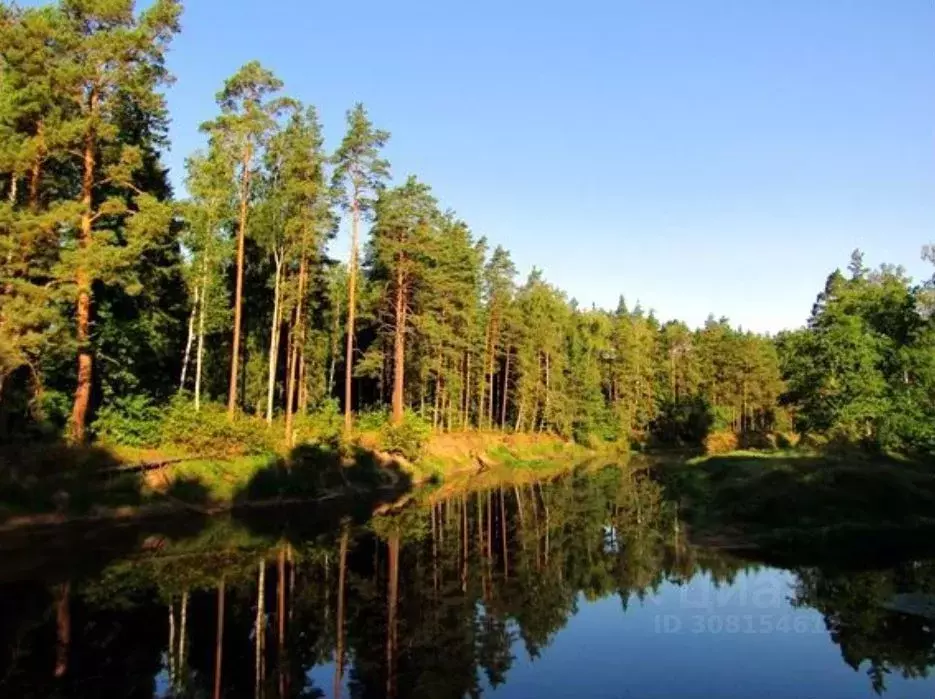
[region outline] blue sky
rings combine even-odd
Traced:
[[[169,62],[178,79],[169,92],[174,147],[166,159],[180,190],[185,156],[203,143],[197,125],[217,113],[213,98],[224,79],[246,61],[256,58],[284,79],[288,93],[320,108],[330,148],[340,140],[346,108],[363,100],[377,125],[393,133],[387,152],[397,181],[413,173],[432,185],[442,204],[456,210],[478,234],[510,249],[523,276],[534,265],[581,303],[612,307],[621,293],[661,316],[700,324],[710,311],[751,329],[771,331],[801,325],[829,270],[846,265],[851,249],[861,246],[871,263],[902,262],[916,279],[931,276],[918,248],[935,239],[935,7],[931,0],[645,0],[538,2],[511,0],[356,2],[293,0],[189,0]],[[342,234],[331,252],[345,259],[347,239]]]

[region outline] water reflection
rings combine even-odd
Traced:
[[[553,674],[556,685],[574,676],[578,689],[601,696],[693,694],[703,683],[661,672],[660,658],[684,668],[703,665],[715,689],[759,680],[755,656],[740,671],[729,654],[788,654],[758,659],[795,673],[795,648],[816,657],[808,644],[837,644],[841,656],[823,662],[855,668],[866,691],[884,692],[903,677],[924,678],[935,661],[933,627],[923,616],[884,609],[898,592],[935,592],[935,564],[924,562],[859,573],[806,568],[783,573],[716,551],[691,546],[657,484],[636,468],[607,468],[594,472],[579,471],[547,482],[504,483],[471,491],[420,493],[403,505],[360,520],[336,503],[287,511],[254,511],[236,518],[196,522],[192,533],[156,526],[74,534],[6,546],[11,564],[4,572],[0,600],[0,690],[2,696],[141,697],[462,697],[494,692],[524,696],[533,659],[541,678]],[[769,603],[744,596],[756,586],[775,585]],[[629,672],[622,687],[612,673],[624,660],[640,666]],[[724,686],[715,671],[723,666]]]

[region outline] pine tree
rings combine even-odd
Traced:
[[[257,61],[250,61],[226,81],[216,98],[222,114],[213,121],[202,124],[202,130],[209,134],[216,147],[230,153],[237,161],[237,188],[238,210],[235,290],[231,366],[228,396],[228,417],[233,420],[238,403],[245,253],[245,244],[252,191],[259,159],[266,144],[277,127],[277,118],[283,109],[292,105],[291,101],[274,95],[282,88],[282,82]]]
[[[403,186],[382,192],[376,204],[376,217],[372,234],[370,262],[373,276],[383,279],[392,331],[393,359],[392,419],[395,424],[402,423],[405,404],[406,339],[410,332],[413,298],[418,286],[426,283],[437,255],[439,214],[437,204],[428,187],[410,176]]]
[[[347,131],[340,146],[334,155],[333,185],[339,193],[339,199],[345,209],[351,211],[351,247],[348,265],[348,310],[346,324],[346,344],[344,400],[345,431],[349,431],[352,425],[352,385],[354,362],[355,318],[357,303],[359,228],[361,219],[369,217],[373,209],[375,196],[384,186],[384,182],[389,176],[389,163],[380,157],[380,150],[390,137],[388,132],[374,129],[362,104],[358,103],[347,115]]]
[[[136,176],[145,165],[143,148],[127,142],[123,128],[129,111],[152,132],[164,131],[167,117],[163,97],[157,89],[170,80],[163,63],[168,44],[178,27],[179,5],[175,0],[158,0],[140,15],[135,15],[133,0],[63,0],[53,40],[55,55],[47,60],[48,79],[64,102],[63,107],[45,108],[37,123],[42,125],[41,146],[36,143],[36,157],[49,157],[80,172],[79,185],[50,208],[48,215],[65,234],[61,263],[55,268],[56,277],[73,280],[76,307],[77,381],[70,423],[70,439],[84,442],[93,381],[92,295],[94,282],[134,287],[132,264],[138,259],[149,238],[168,230],[172,210],[156,196],[138,187]]]

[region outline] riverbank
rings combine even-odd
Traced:
[[[794,550],[798,561],[809,552],[826,561],[830,555],[841,559],[901,557],[920,549],[932,550],[935,531],[935,471],[930,464],[881,455],[832,456],[791,450],[771,452],[735,452],[723,455],[660,460],[654,470],[666,491],[666,497],[677,504],[680,518],[687,524],[696,543],[735,549],[752,549],[780,558]]]
[[[231,509],[329,499],[348,494],[374,505],[390,503],[417,489],[455,482],[462,486],[472,478],[501,478],[508,472],[526,478],[559,473],[594,457],[594,451],[547,435],[509,435],[492,432],[464,432],[432,436],[423,446],[421,456],[413,461],[381,450],[372,435],[362,434],[349,445],[304,444],[285,454],[272,453],[224,458],[200,458],[175,450],[92,447],[78,450],[59,445],[17,455],[4,465],[5,477],[0,487],[0,530],[27,526],[166,515],[180,510],[212,515]]]

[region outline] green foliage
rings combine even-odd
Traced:
[[[137,447],[154,447],[159,445],[163,437],[163,431],[161,421],[161,410],[154,405],[148,397],[139,395],[131,395],[115,399],[99,411],[93,426],[94,435],[104,443]]]
[[[225,408],[218,404],[210,403],[203,405],[199,411],[193,410],[190,400],[185,396],[173,401],[163,413],[160,426],[162,443],[182,448],[188,453],[206,457],[224,457],[238,455],[255,455],[275,452],[279,444],[268,425],[260,419],[246,416],[242,416],[233,421],[229,420]]]
[[[414,413],[407,412],[401,424],[386,423],[381,430],[381,446],[383,450],[400,455],[411,461],[418,459],[424,446],[431,434],[431,425]]]

